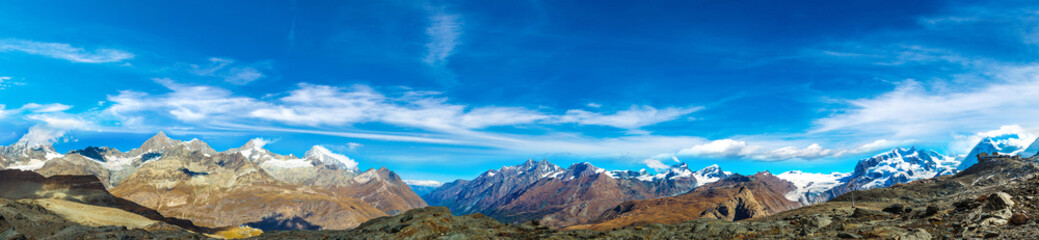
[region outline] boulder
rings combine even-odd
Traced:
[[[990,195],[987,200],[988,205],[987,207],[991,210],[997,210],[1008,209],[1012,208],[1015,204],[1010,195],[1006,193],[1002,192],[998,192]]]
[[[1011,224],[1016,225],[1022,225],[1028,222],[1030,219],[1027,215],[1020,213],[1016,213],[1011,216],[1011,217],[1009,221]]]
[[[831,218],[826,216],[812,216],[807,219],[807,224],[809,227],[816,228],[821,228],[825,227],[829,225],[833,222]]]
[[[901,204],[896,203],[889,206],[883,209],[883,212],[885,212],[893,214],[899,214],[906,213],[906,207]]]
[[[912,231],[911,231],[904,235],[894,238],[897,240],[931,240],[932,238],[931,234],[926,231],[927,230],[921,229],[917,229]]]
[[[928,205],[926,209],[924,215],[925,216],[932,216],[938,213],[941,210],[936,206],[932,205]]]
[[[867,217],[886,218],[891,217],[891,214],[886,212],[869,209],[863,208],[855,208],[855,209],[851,216],[853,218],[862,218]]]

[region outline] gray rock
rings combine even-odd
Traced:
[[[906,213],[906,207],[901,204],[896,203],[889,206],[883,209],[883,213],[884,212],[895,214],[899,214]]]
[[[917,229],[904,235],[903,235],[896,238],[898,240],[930,240],[933,238],[932,235],[925,230],[923,229]]]
[[[836,236],[840,238],[851,239],[861,239],[862,237],[861,235],[850,233],[840,233]]]
[[[1013,208],[1015,204],[1010,195],[1006,193],[1002,192],[998,192],[990,195],[988,199],[988,208],[991,210],[997,210],[1008,209]]]

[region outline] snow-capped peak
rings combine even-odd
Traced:
[[[260,138],[254,138],[249,141],[244,145],[237,149],[232,149],[232,152],[237,152],[241,154],[247,158],[256,162],[260,162],[274,158],[271,153],[263,147],[271,141]]]
[[[334,153],[324,147],[319,145],[315,145],[309,150],[305,153],[304,158],[305,159],[311,160],[319,162],[330,165],[337,166],[338,168],[354,172],[358,172],[357,162],[344,155]]]
[[[1030,141],[1019,134],[1009,133],[1004,135],[986,137],[980,140],[975,146],[962,160],[957,169],[962,170],[967,168],[977,163],[977,155],[981,153],[1013,155],[1019,155],[1023,157],[1030,157],[1036,155],[1039,150],[1039,139],[1034,141]]]
[[[868,189],[889,186],[896,183],[901,183],[955,173],[955,167],[960,163],[955,158],[942,155],[933,151],[925,150],[897,148],[888,152],[880,154],[868,159],[861,160],[852,175],[853,180],[860,184],[854,189]]]

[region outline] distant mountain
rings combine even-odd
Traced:
[[[9,146],[0,146],[0,168],[8,169],[35,170],[43,167],[46,161],[57,158],[63,157],[63,155],[56,152],[51,145],[32,145],[24,138]]]
[[[791,194],[788,199],[810,204],[822,202],[854,190],[862,190],[885,187],[901,183],[905,183],[916,180],[933,178],[939,176],[955,174],[959,170],[955,169],[959,162],[956,158],[939,154],[935,151],[918,149],[914,148],[897,148],[867,159],[860,160],[851,174],[845,177],[840,174],[832,174],[824,178],[814,180],[813,184],[798,185],[797,193],[804,192],[804,194]],[[804,184],[804,175],[788,174],[779,177],[787,179],[792,182]],[[824,191],[825,186],[834,186]]]
[[[220,153],[206,157],[202,151],[189,151],[185,145],[166,152],[163,157],[143,165],[111,190],[113,194],[157,210],[164,215],[193,220],[198,226],[217,227],[247,225],[267,230],[312,229],[344,229],[354,227],[368,219],[385,216],[384,212],[356,198],[341,196],[324,188],[296,185],[277,180],[253,162],[238,153]]]
[[[423,196],[431,192],[444,184],[436,181],[424,180],[403,180],[414,192],[420,196]]]
[[[1005,134],[1000,136],[986,137],[979,141],[975,146],[961,161],[957,168],[959,170],[965,169],[977,163],[978,162],[977,155],[981,153],[986,153],[991,155],[998,154],[1027,157],[1035,156],[1039,151],[1039,138],[1029,144],[1025,144],[1026,140],[1022,139],[1018,134]]]
[[[364,220],[426,206],[425,202],[396,174],[385,168],[359,171],[356,161],[320,146],[313,146],[302,159],[291,155],[279,155],[263,148],[267,142],[261,139],[253,139],[241,147],[218,153],[202,140],[182,141],[170,138],[162,131],[144,142],[139,148],[126,152],[107,147],[89,147],[59,155],[48,145],[30,146],[21,142],[8,146],[0,146],[0,168],[33,170],[47,177],[62,175],[90,175],[100,179],[103,186],[116,194],[169,215],[196,220],[202,225],[212,227],[229,225],[250,224],[265,229],[340,229],[354,226]],[[240,206],[253,206],[257,211],[241,211]]]
[[[780,179],[768,172],[761,172],[751,176],[733,175],[722,180],[698,187],[689,192],[676,196],[652,199],[627,201],[605,211],[595,219],[588,221],[592,224],[571,226],[567,229],[590,229],[603,231],[627,226],[642,225],[652,223],[677,223],[700,218],[712,218],[733,221],[770,215],[783,211],[800,207],[800,203],[786,199],[784,195],[797,189],[791,182]]]
[[[529,160],[522,164],[488,171],[471,180],[459,180],[445,184],[423,196],[430,205],[446,206],[455,213],[464,214],[479,212],[506,222],[518,222],[541,218],[542,224],[559,227],[569,225],[583,223],[598,216],[601,212],[627,200],[643,199],[682,194],[696,187],[728,177],[731,173],[722,171],[715,165],[694,172],[683,163],[677,164],[657,174],[651,174],[645,171],[610,171],[596,167],[588,163],[578,163],[563,169],[545,160],[539,161]]]

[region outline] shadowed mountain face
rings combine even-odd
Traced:
[[[161,224],[166,224],[197,232],[206,232],[211,230],[195,226],[191,221],[166,217],[154,210],[115,196],[109,193],[101,182],[95,176],[68,176],[64,175],[45,177],[34,172],[15,170],[0,170],[0,198],[17,200],[22,199],[41,199],[48,200],[46,206],[51,206],[62,208],[73,205],[76,203],[113,209],[111,211],[119,210],[138,215],[156,222],[146,228],[163,228]],[[88,212],[83,212],[77,214],[95,214]]]

